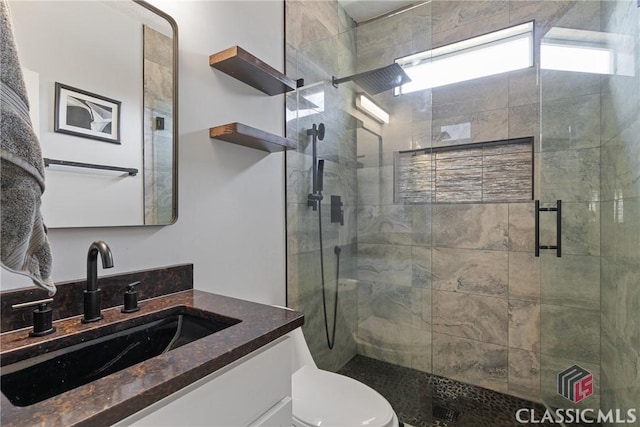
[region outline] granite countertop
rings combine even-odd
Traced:
[[[120,306],[102,310],[104,319],[96,323],[82,324],[80,315],[53,322],[57,329],[53,334],[36,338],[27,337],[30,327],[0,334],[0,364],[4,366],[34,355],[52,351],[85,340],[132,327],[164,316],[166,311],[195,310],[214,318],[218,315],[240,320],[241,322],[208,336],[59,395],[26,407],[15,407],[4,395],[0,395],[1,414],[0,423],[3,427],[40,425],[53,426],[108,426],[129,416],[207,375],[235,361],[303,324],[303,313],[296,312],[196,290],[188,290],[140,301],[140,311],[128,314],[120,313]]]

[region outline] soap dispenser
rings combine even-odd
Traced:
[[[124,306],[121,312],[124,313],[130,313],[135,312],[139,310],[137,296],[138,298],[137,290],[134,288],[142,282],[138,281],[127,285],[126,290],[124,294]]]

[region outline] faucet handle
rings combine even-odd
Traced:
[[[142,282],[137,281],[127,285],[126,290],[124,294],[124,306],[121,312],[124,313],[130,313],[135,312],[139,310],[137,298],[137,292],[135,288],[137,286]]]
[[[33,329],[28,335],[32,337],[37,337],[47,335],[54,332],[56,328],[52,326],[52,309],[47,305],[53,302],[53,298],[40,300],[11,305],[12,309],[17,309],[38,306],[33,312]]]

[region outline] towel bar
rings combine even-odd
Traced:
[[[74,167],[87,168],[95,169],[116,171],[123,172],[127,172],[129,176],[134,176],[138,174],[138,169],[134,168],[127,168],[112,166],[95,164],[76,162],[44,158],[45,167],[48,167],[50,165],[58,165]]]

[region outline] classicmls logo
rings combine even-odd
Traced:
[[[573,365],[573,366],[563,371],[558,374],[558,394],[575,403],[579,402],[593,394],[593,377],[591,373],[577,365]]]

